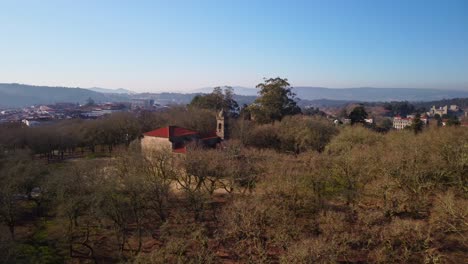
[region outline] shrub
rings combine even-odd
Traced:
[[[466,239],[468,234],[468,201],[465,199],[459,198],[455,196],[454,192],[449,191],[444,194],[437,196],[429,220],[432,236],[438,243],[443,250],[448,251],[455,251],[468,252],[468,243]]]
[[[338,258],[339,247],[333,240],[329,241],[322,238],[318,238],[314,239],[310,239],[296,243],[280,258],[280,263],[295,263],[299,264],[318,263],[336,263]]]

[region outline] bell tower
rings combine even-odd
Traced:
[[[217,115],[217,120],[216,135],[222,139],[223,140],[229,139],[228,138],[228,134],[227,117],[225,112],[223,111],[225,110],[221,110]]]

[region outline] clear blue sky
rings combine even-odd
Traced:
[[[294,86],[351,87],[412,87],[468,90],[468,0],[455,1],[381,0],[357,1],[350,0],[292,1],[219,0],[215,1],[191,0],[144,1],[70,0],[0,0],[0,82],[15,82],[42,85],[54,85],[89,87],[126,88],[138,91],[185,90],[218,85],[237,85],[253,87],[265,77],[287,77]]]

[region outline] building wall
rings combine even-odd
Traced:
[[[411,125],[413,121],[413,118],[394,118],[393,121],[393,127],[398,130],[404,129],[406,127]],[[425,127],[426,126],[427,126],[429,122],[430,121],[426,118],[422,118],[420,119]]]
[[[449,107],[446,105],[447,106],[437,108],[434,106],[432,106],[429,112],[430,117],[431,116],[435,116],[437,114],[441,116],[448,114]],[[455,105],[451,105],[450,108],[454,107],[458,107]]]
[[[218,118],[217,121],[216,135],[222,139],[225,139],[226,128],[226,124],[224,119]]]
[[[150,99],[132,99],[131,104],[131,109],[134,110],[139,108],[144,109],[146,109],[151,108],[154,103],[154,100]]]
[[[407,119],[402,119],[394,118],[393,123],[393,127],[398,130],[404,129],[407,126],[411,125],[412,121]]]
[[[142,151],[147,153],[156,150],[167,149],[172,152],[172,142],[170,142],[168,138],[151,137],[145,136],[141,139],[141,145]]]

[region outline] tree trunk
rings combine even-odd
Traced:
[[[15,241],[15,227],[14,223],[9,223],[9,229],[12,240]]]
[[[138,232],[138,246],[137,253],[141,252],[142,246],[142,229],[141,225],[138,220],[137,226]]]
[[[69,250],[69,254],[72,259],[73,255],[73,218],[69,216],[68,218],[69,222],[68,234]]]

